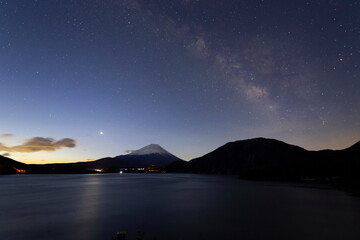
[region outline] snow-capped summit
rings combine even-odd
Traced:
[[[150,144],[140,149],[133,151],[129,154],[127,155],[146,155],[153,154],[168,155],[173,156],[173,155],[161,147],[160,145],[156,144]]]
[[[121,164],[122,167],[129,167],[146,168],[155,166],[159,168],[160,167],[165,166],[173,162],[179,161],[183,161],[183,160],[175,156],[167,151],[157,144],[151,144],[125,155],[120,155],[113,158],[115,162],[114,161],[114,166],[118,166],[117,164]]]

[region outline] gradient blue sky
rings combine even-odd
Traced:
[[[147,0],[104,1],[96,0],[83,1],[61,0],[12,0],[0,2],[0,142],[3,147],[1,153],[20,161],[33,163],[81,161],[125,154],[126,150],[137,149],[151,143],[157,143],[174,154],[186,160],[200,156],[230,141],[262,136],[279,139],[308,149],[345,148],[360,140],[360,1],[278,1],[260,0],[228,1],[186,0],[173,1]],[[67,137],[76,141],[76,147],[58,147],[52,151],[18,152],[16,147],[35,137],[52,138],[54,142]]]

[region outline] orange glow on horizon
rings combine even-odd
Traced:
[[[26,173],[26,170],[20,169],[18,169],[14,167],[15,171],[18,173]]]
[[[40,165],[45,164],[64,163],[68,163],[85,162],[89,162],[89,159],[67,159],[65,160],[61,158],[55,158],[57,159],[50,158],[46,160],[40,159],[31,159],[28,157],[15,157],[15,154],[12,155],[7,157],[9,158],[22,163],[27,164],[38,164]],[[92,161],[96,160],[94,159],[90,160]]]

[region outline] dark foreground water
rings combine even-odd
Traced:
[[[145,239],[153,240],[155,235],[159,240],[191,239],[218,240],[236,239],[243,240],[281,239],[292,240],[296,239],[337,240],[360,240],[360,199],[332,189],[324,188],[315,188],[298,184],[241,181],[231,177],[184,174],[105,174],[103,175],[22,175],[0,176],[0,240],[21,240],[25,239],[42,240],[111,240],[112,235],[118,231],[125,231],[129,233],[128,240],[135,239],[136,230],[145,231]]]

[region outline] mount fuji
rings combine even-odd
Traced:
[[[127,155],[148,155],[155,154],[172,157],[178,158],[176,157],[167,151],[159,145],[157,144],[151,144],[137,150],[132,151]]]
[[[173,162],[180,161],[184,161],[170,153],[163,148],[157,144],[151,144],[144,147],[134,151],[132,151],[128,154],[115,157],[114,159],[124,161],[124,163],[131,165],[131,167],[155,167],[157,168],[165,166]]]
[[[100,168],[102,172],[118,172],[121,168],[134,169],[160,169],[171,163],[178,161],[182,162],[183,160],[175,156],[167,151],[158,144],[151,144],[125,155],[121,155],[114,157],[107,157],[103,158],[93,161],[88,162],[66,163],[51,164],[37,165],[32,165],[33,172],[63,173],[76,172],[82,173],[82,172],[86,173],[88,171],[100,170]]]

